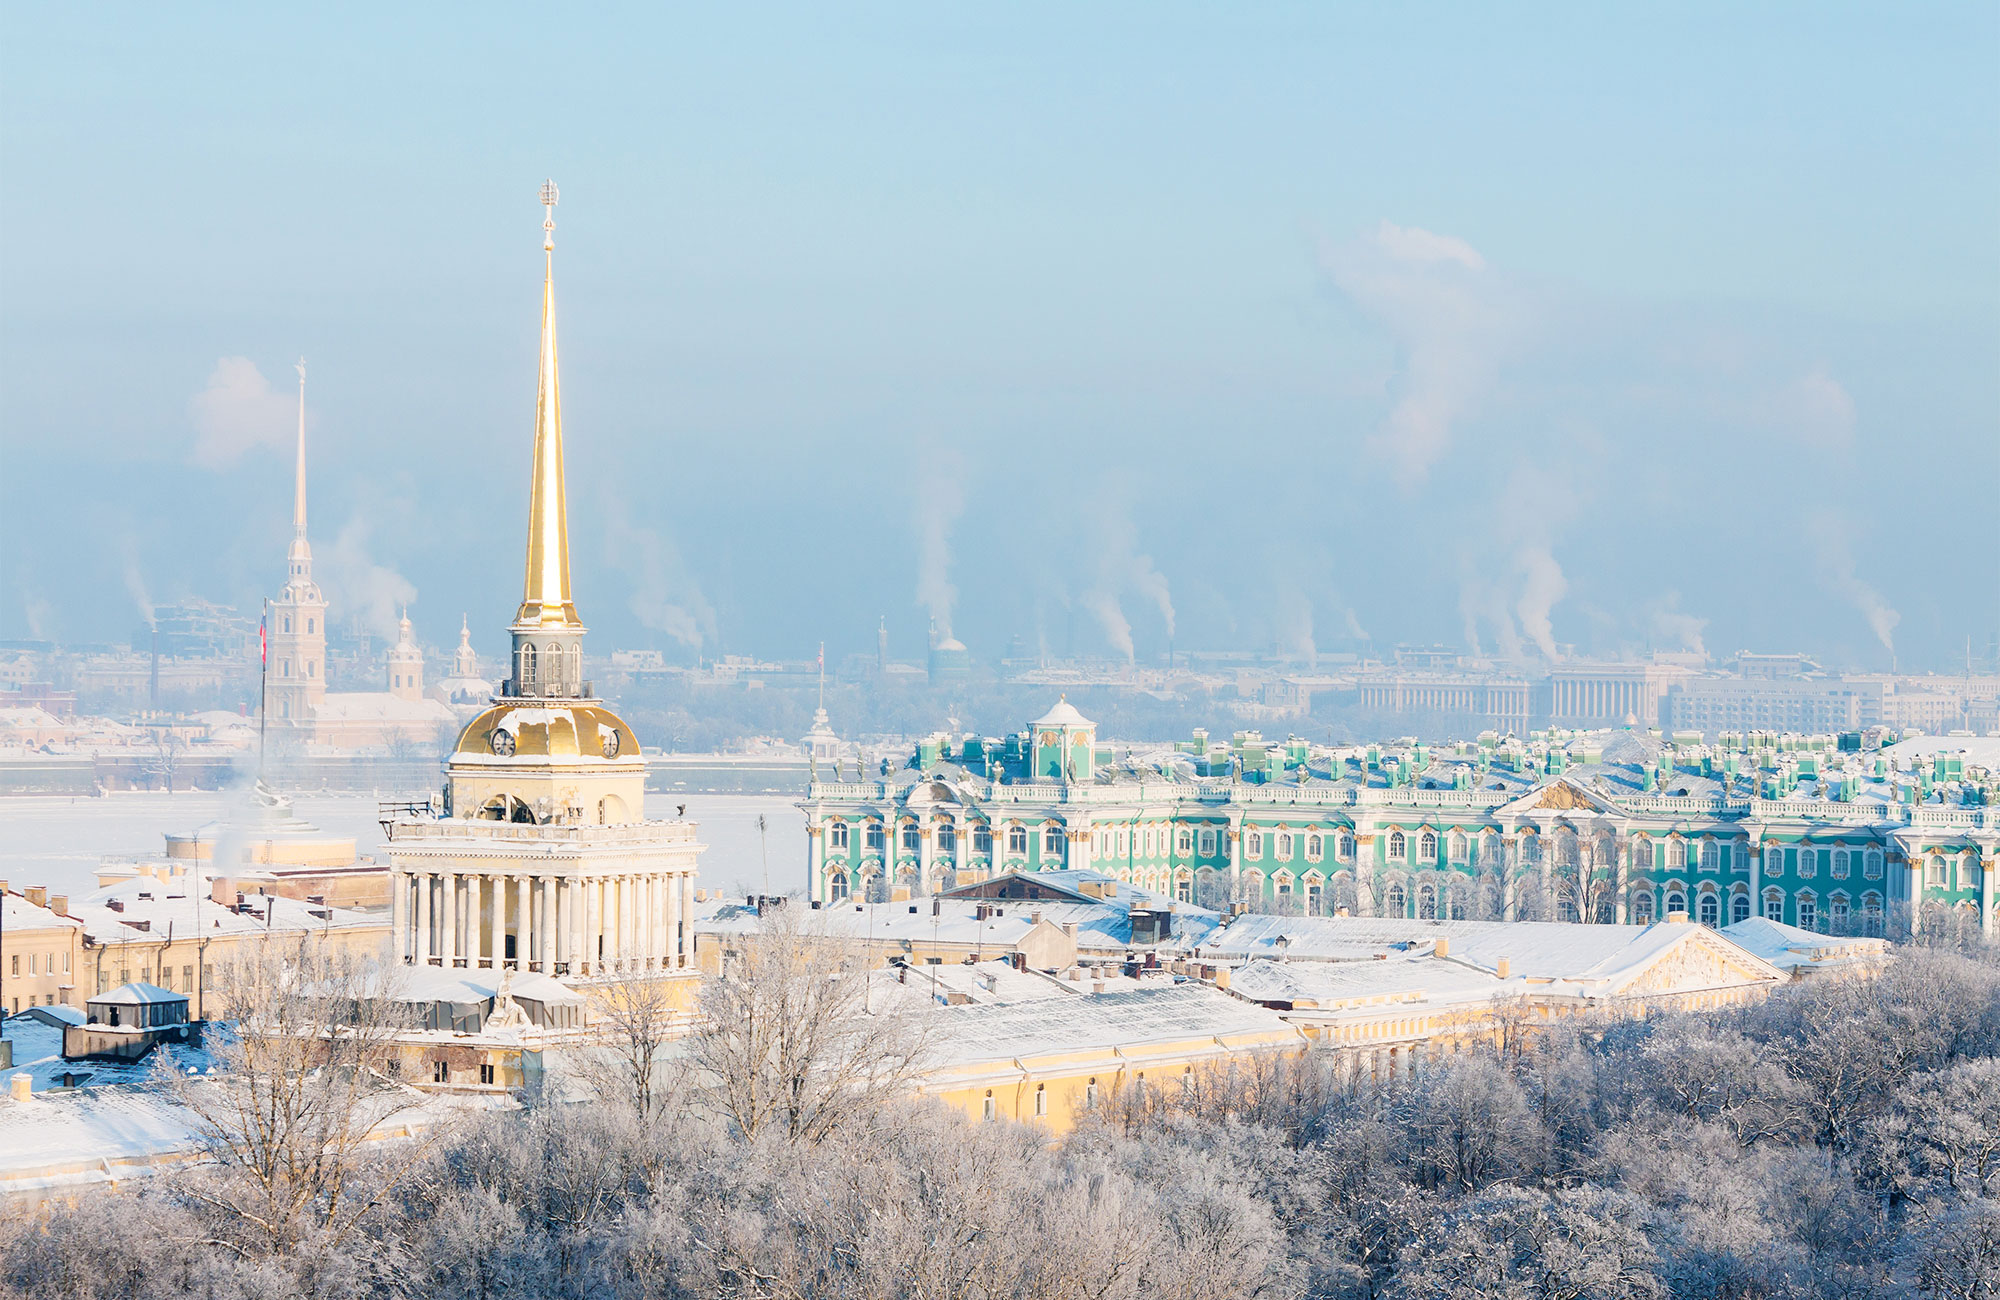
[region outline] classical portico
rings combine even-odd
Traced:
[[[411,965],[526,971],[586,980],[693,973],[693,884],[702,847],[691,821],[648,821],[644,815],[646,766],[636,735],[583,677],[581,643],[585,632],[570,591],[552,265],[554,188],[544,186],[546,257],[540,365],[523,600],[512,623],[512,673],[490,705],[466,724],[447,763],[443,816],[407,816],[389,823],[396,957]]]

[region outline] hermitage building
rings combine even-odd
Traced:
[[[1443,749],[1417,742],[1336,748],[1242,732],[1222,746],[1200,731],[1178,745],[1114,750],[1066,699],[1020,733],[997,738],[936,736],[920,743],[904,767],[811,784],[805,802],[811,892],[816,905],[913,897],[1015,871],[1096,870],[1185,904],[1301,914],[1644,924],[1678,914],[1714,928],[1756,917],[1831,934],[1896,935],[1922,925],[1974,926],[1992,937],[2000,837],[2000,777],[1962,754],[1901,743],[1862,753],[1858,737],[1728,734],[1712,745],[1640,731],[1536,732],[1526,740],[1492,735]]]

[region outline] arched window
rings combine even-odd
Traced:
[[[1946,885],[1946,871],[1944,859],[1941,855],[1933,853],[1926,860],[1926,887],[1932,889],[1943,889]]]
[[[845,902],[849,896],[849,880],[845,871],[835,871],[828,876],[828,897],[835,903]]]
[[[1322,835],[1317,832],[1311,832],[1306,835],[1305,846],[1305,855],[1308,860],[1314,862],[1322,861],[1323,855],[1324,843]]]
[[[829,847],[835,850],[846,851],[849,847],[849,828],[847,823],[843,821],[833,821],[829,827]]]
[[[1799,852],[1798,859],[1798,875],[1802,878],[1810,879],[1817,875],[1819,852],[1809,847],[1802,847]]]
[[[1028,850],[1028,837],[1026,828],[1017,824],[1008,826],[1006,841],[1008,853],[1025,855]]]
[[[1846,894],[1837,892],[1828,901],[1828,919],[1830,931],[1835,934],[1847,934],[1850,920],[1850,903]]]
[[[1818,929],[1817,898],[1811,890],[1801,890],[1797,896],[1796,903],[1798,919],[1797,923],[1800,928],[1808,930]]]
[[[1863,895],[1862,906],[1862,932],[1871,937],[1881,937],[1883,930],[1883,911],[1881,895],[1873,892],[1869,892]]]
[[[1713,839],[1706,839],[1700,842],[1699,851],[1699,866],[1702,871],[1712,872],[1719,870],[1719,845]]]
[[[1322,915],[1323,885],[1318,875],[1308,876],[1305,887],[1306,905],[1307,915]]]
[[[1175,880],[1175,897],[1177,901],[1193,903],[1193,883],[1191,879],[1184,875]]]
[[[902,852],[914,854],[920,851],[921,837],[919,827],[914,823],[905,822],[900,828],[900,846]]]
[[[1633,901],[1633,914],[1635,923],[1642,925],[1650,925],[1654,918],[1654,897],[1650,890],[1642,890],[1635,895]]]
[[[1864,862],[1864,873],[1867,879],[1878,880],[1882,878],[1884,857],[1880,850],[1870,849],[1866,851]]]
[[[314,633],[316,629],[316,620],[309,616],[306,622],[306,632],[310,634]]]
[[[1418,915],[1420,919],[1431,920],[1437,919],[1436,891],[1431,885],[1423,885],[1418,892]]]
[[[316,678],[316,661],[308,659],[305,664],[307,678]]]
[[[1176,854],[1183,856],[1189,855],[1193,848],[1193,834],[1189,829],[1181,828],[1176,831],[1175,840]]]
[[[1698,899],[1699,923],[1714,929],[1719,923],[1720,917],[1720,900],[1713,891],[1704,891]]]
[[[972,850],[974,854],[990,856],[992,849],[993,839],[990,827],[984,824],[979,824],[974,826],[973,835]]]
[[[292,631],[292,620],[290,616],[284,616],[281,620],[281,631],[288,634]]]
[[[1778,888],[1766,889],[1763,898],[1763,914],[1766,919],[1775,923],[1783,923],[1784,907],[1783,894]]]
[[[1351,862],[1355,855],[1355,838],[1350,832],[1342,830],[1336,837],[1336,857],[1343,862]]]
[[[535,690],[537,674],[537,658],[535,648],[530,644],[524,643],[521,649],[519,674],[521,689],[531,692]]]
[[[1420,860],[1427,863],[1435,861],[1437,856],[1437,836],[1429,830],[1422,832],[1419,841],[1419,848],[1418,855]]]
[[[1448,858],[1455,863],[1462,863],[1466,861],[1468,842],[1467,838],[1461,831],[1453,830],[1447,838]]]
[[[1047,1093],[1045,1084],[1038,1084],[1034,1099],[1034,1113],[1036,1117],[1041,1118],[1046,1117],[1048,1113],[1047,1104]]]
[[[1061,827],[1052,825],[1044,828],[1042,840],[1042,849],[1044,856],[1060,856],[1063,848],[1063,833]]]
[[[1093,1077],[1089,1079],[1086,1085],[1084,1096],[1084,1107],[1087,1111],[1096,1109],[1099,1101],[1099,1089],[1097,1079]]]
[[[1211,828],[1203,828],[1199,834],[1199,851],[1202,856],[1214,856],[1217,850],[1217,839],[1215,830]]]
[[[1630,840],[1633,870],[1651,872],[1655,866],[1652,844],[1645,835],[1633,835]]]
[[[1686,842],[1675,837],[1667,842],[1667,870],[1680,870],[1686,868]]]
[[[1393,860],[1402,860],[1407,855],[1407,845],[1406,838],[1401,830],[1396,830],[1391,833],[1388,844],[1388,855]]]
[[[1406,894],[1401,884],[1390,884],[1385,896],[1385,915],[1402,918],[1406,913]]]
[[[549,693],[554,694],[564,690],[563,659],[562,649],[559,644],[551,643],[545,647],[547,685]]]
[[[1833,851],[1830,874],[1833,879],[1842,880],[1849,878],[1850,870],[1850,852],[1844,848],[1838,848]]]
[[[984,1095],[982,1109],[982,1121],[991,1122],[996,1118],[996,1103],[992,1089],[987,1089]]]
[[[1668,914],[1685,913],[1687,909],[1686,895],[1677,888],[1667,893],[1666,906]]]
[[[1244,855],[1255,860],[1263,856],[1263,837],[1260,831],[1251,830],[1246,832],[1244,836]]]
[[[1751,900],[1748,892],[1740,889],[1732,895],[1731,906],[1731,912],[1732,922],[1741,922],[1749,919],[1751,908]]]
[[[939,826],[937,831],[938,845],[939,854],[955,855],[957,848],[957,835],[955,825],[947,822]]]
[[[1293,848],[1293,838],[1290,832],[1280,830],[1275,837],[1275,856],[1277,860],[1286,861],[1291,860]]]
[[[885,828],[881,822],[870,822],[866,829],[866,849],[880,852],[885,846]]]

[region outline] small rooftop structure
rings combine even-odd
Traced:
[[[87,999],[89,1021],[114,1028],[151,1029],[188,1024],[189,999],[187,995],[176,993],[152,984],[135,981]]]

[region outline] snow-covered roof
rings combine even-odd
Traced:
[[[1078,952],[1095,957],[1122,956],[1132,945],[1130,906],[1113,901],[981,900],[936,897],[908,902],[834,904],[813,913],[813,919],[831,933],[875,944],[934,943],[966,947],[990,946],[996,954],[1015,949],[1039,920],[1055,926],[1075,925]],[[754,932],[760,921],[755,907],[727,902],[697,919],[696,930],[703,934],[717,935]],[[1163,943],[1148,946],[1148,951],[1190,951],[1218,922],[1214,913],[1186,908],[1175,916],[1172,936]],[[981,918],[980,907],[988,906],[988,915]]]
[[[1601,987],[1615,986],[1645,968],[1674,946],[1703,937],[1737,949],[1747,971],[1766,965],[1761,959],[1704,927],[1688,923],[1657,923],[1645,926],[1534,922],[1423,921],[1394,918],[1292,918],[1246,914],[1211,935],[1201,944],[1201,955],[1225,960],[1263,958],[1290,961],[1373,962],[1378,954],[1416,954],[1435,952],[1441,942],[1454,962],[1481,971],[1496,972],[1504,959],[1511,977]]]
[[[113,882],[73,902],[71,912],[84,926],[87,936],[96,943],[119,943],[143,934],[149,939],[163,937],[170,928],[174,936],[240,934],[285,930],[345,930],[388,926],[388,915],[320,905],[271,894],[246,894],[246,901],[255,910],[242,913],[209,898],[210,876],[192,873],[163,880],[139,876]]]
[[[1854,936],[1830,936],[1758,917],[1751,917],[1723,928],[1721,933],[1739,946],[1772,965],[1788,971],[1815,964],[1879,960],[1885,956],[1889,945],[1885,939]]]
[[[1087,727],[1095,725],[1086,718],[1062,695],[1054,706],[1045,715],[1034,722],[1032,726],[1056,726]]]
[[[0,920],[4,920],[4,930],[12,931],[80,926],[80,922],[72,916],[59,915],[47,907],[33,903],[22,894],[10,891],[0,896]]]
[[[149,983],[133,981],[101,994],[90,997],[87,1001],[93,1005],[105,1003],[131,1005],[187,1003],[189,999],[187,995],[174,992]]]
[[[939,1064],[960,1065],[1075,1052],[1141,1049],[1148,1045],[1249,1035],[1294,1038],[1299,1033],[1273,1012],[1199,984],[1185,983],[1172,986],[1067,998],[941,1007],[935,1011]]]

